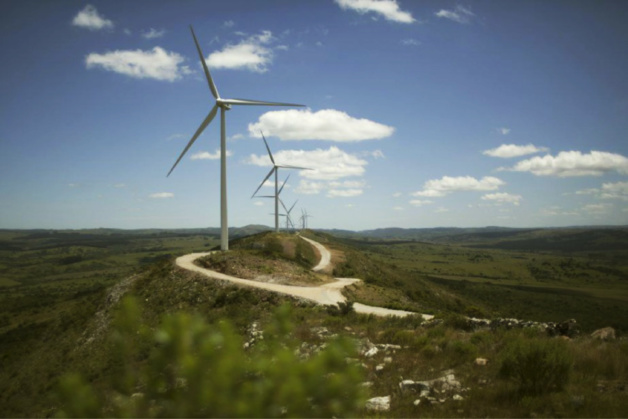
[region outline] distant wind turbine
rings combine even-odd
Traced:
[[[302,228],[303,230],[307,229],[307,219],[310,218],[314,217],[308,214],[306,209],[303,209],[302,212],[301,220],[302,222]]]
[[[279,230],[279,201],[280,203],[279,195],[281,191],[285,185],[285,181],[280,190],[278,184],[278,174],[279,168],[293,169],[306,170],[313,170],[311,169],[302,167],[283,165],[277,165],[268,145],[264,135],[261,133],[265,145],[269,156],[272,163],[273,167],[252,195],[251,198],[255,197],[256,194],[273,173],[275,174],[275,192],[274,196],[275,200],[275,231],[278,232]]]
[[[289,230],[290,226],[294,229],[294,225],[290,216],[290,214],[293,209],[298,201],[298,200],[294,202],[294,203],[289,209],[285,206],[284,202],[280,199],[280,202],[282,206],[286,212],[286,230]]]
[[[190,28],[198,53],[211,93],[215,99],[215,104],[170,170],[167,176],[169,176],[182,158],[200,135],[215,117],[219,107],[221,112],[221,220],[221,250],[225,251],[228,250],[228,241],[227,192],[226,157],[226,131],[225,112],[231,109],[231,105],[250,105],[273,106],[284,106],[301,107],[305,105],[286,103],[271,102],[243,99],[227,99],[221,98],[211,76],[203,54],[191,25]]]

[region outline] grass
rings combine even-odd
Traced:
[[[356,314],[348,309],[341,313],[276,294],[211,281],[173,267],[173,257],[186,252],[209,250],[218,240],[198,232],[122,234],[91,231],[85,237],[37,232],[0,232],[0,388],[0,415],[4,417],[54,416],[60,407],[58,400],[59,378],[67,372],[80,373],[97,392],[105,389],[119,367],[111,346],[112,320],[121,308],[118,297],[124,289],[142,303],[141,324],[155,331],[166,313],[184,312],[201,318],[209,325],[228,319],[237,335],[247,340],[252,323],[259,323],[261,330],[272,323],[273,313],[284,303],[291,305],[292,336],[311,351],[326,343],[331,335],[348,336],[359,348],[367,343],[400,345],[380,351],[373,356],[355,355],[366,381],[372,381],[368,397],[391,395],[391,411],[378,414],[363,410],[354,415],[368,417],[560,417],[619,417],[628,412],[628,345],[624,339],[602,343],[587,336],[592,329],[610,325],[626,333],[625,261],[579,251],[566,253],[564,245],[556,252],[533,253],[519,249],[470,248],[457,244],[411,243],[367,243],[311,232],[305,233],[343,256],[344,261],[336,265],[336,273],[365,279],[365,284],[347,290],[351,300],[438,314],[447,321],[437,326],[424,323],[419,317],[381,318]],[[547,343],[557,341],[532,330],[468,330],[451,314],[516,316],[542,321],[559,321],[575,317],[584,332],[580,337],[562,343],[571,359],[569,378],[560,389],[522,396],[518,383],[500,373],[502,362],[514,341]],[[317,263],[315,251],[301,243],[268,234],[232,241],[235,251],[260,251],[270,261],[276,258],[305,268]],[[419,394],[399,389],[400,380],[432,380],[452,368],[461,387],[462,400],[454,401],[448,393],[441,394],[444,403],[413,405]],[[473,364],[476,356],[488,359],[486,367]],[[602,236],[607,249],[611,234]]]

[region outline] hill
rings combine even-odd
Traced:
[[[619,416],[628,409],[625,386],[628,381],[628,347],[624,339],[603,341],[587,338],[591,330],[613,325],[619,335],[626,330],[626,265],[619,257],[623,249],[608,246],[625,240],[621,231],[592,233],[607,251],[585,252],[563,243],[582,241],[575,231],[556,232],[560,250],[537,252],[504,249],[503,243],[533,239],[534,231],[488,239],[484,236],[460,243],[410,242],[397,238],[360,240],[311,231],[303,233],[332,250],[333,276],[362,278],[365,283],[349,287],[346,294],[352,301],[438,315],[434,322],[424,323],[418,316],[401,319],[372,317],[324,307],[268,292],[211,281],[173,266],[174,256],[211,249],[219,242],[201,231],[91,232],[2,232],[0,243],[0,358],[0,414],[5,417],[50,416],[63,412],[80,416],[173,415],[172,399],[189,406],[205,406],[194,389],[210,388],[225,399],[211,402],[237,405],[241,385],[257,376],[260,391],[246,396],[250,406],[269,387],[274,395],[298,389],[311,396],[291,396],[289,400],[317,399],[319,408],[283,403],[296,416],[462,416],[466,417],[559,416]],[[294,235],[263,233],[232,240],[230,253],[203,262],[215,268],[283,277],[286,282],[326,281],[309,273],[318,255]],[[469,324],[462,315],[492,318],[512,317],[553,323],[576,317],[581,333],[570,340],[557,340],[536,327],[509,330],[496,321],[494,329]],[[540,385],[540,390],[527,388],[513,373],[509,361],[522,356],[532,346],[541,356],[531,371],[517,371]],[[358,405],[337,404],[339,410],[327,410],[325,400],[335,404],[332,393],[317,394],[313,388],[326,388],[332,373],[348,392],[342,400],[354,400]],[[203,357],[201,347],[214,348],[203,336],[231,340],[239,340],[222,358]],[[365,409],[364,398],[391,396],[390,410],[377,413]],[[552,375],[539,379],[529,378],[545,356],[553,360],[546,369]],[[152,391],[149,383],[157,383],[173,371],[173,384]],[[284,370],[274,370],[266,359],[283,359]],[[213,358],[231,369],[229,374],[216,372]],[[211,416],[211,411],[190,410],[182,416]],[[260,411],[259,415],[280,416],[282,411]],[[348,368],[345,358],[355,359],[358,369]],[[280,384],[311,381],[312,387]],[[77,405],[77,394],[92,404]],[[191,361],[197,366],[188,372],[182,367]],[[228,384],[227,375],[245,380]],[[335,341],[333,335],[346,338],[350,344]],[[475,364],[476,358],[489,359],[486,365]],[[306,377],[297,382],[289,370]],[[134,297],[135,305],[124,301],[124,296]],[[603,254],[614,253],[613,265]],[[208,371],[208,375],[193,375],[191,371]],[[180,358],[182,369],[173,369]],[[198,386],[185,384],[198,379]],[[129,377],[127,385],[119,379]]]

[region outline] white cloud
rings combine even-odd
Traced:
[[[495,190],[506,183],[497,178],[488,176],[479,180],[469,176],[454,177],[444,176],[443,178],[430,180],[426,181],[423,187],[423,190],[412,193],[413,196],[424,197],[442,197],[452,192],[463,191],[480,191]]]
[[[225,21],[223,24],[224,27],[229,28],[233,27],[235,24],[236,23],[232,20],[227,20],[229,21]]]
[[[217,150],[213,153],[211,153],[206,151],[202,151],[198,152],[190,157],[191,160],[215,160],[220,159],[220,149],[215,149]],[[229,150],[227,150],[226,153],[227,157],[232,156],[233,153]]]
[[[333,198],[336,197],[355,197],[360,195],[364,192],[363,191],[362,189],[329,189],[327,195],[327,197]]]
[[[275,136],[283,140],[325,140],[341,142],[352,142],[384,138],[393,134],[395,128],[366,119],[353,118],[346,113],[338,110],[328,109],[313,112],[309,109],[301,110],[290,109],[292,110],[270,111],[261,115],[257,122],[248,125],[249,134],[257,139],[261,137],[260,130],[270,136]]]
[[[125,188],[126,186],[126,184],[122,183],[118,183],[113,185],[115,189],[116,188]]]
[[[532,144],[523,145],[507,144],[503,144],[498,147],[493,149],[486,150],[482,153],[492,157],[507,158],[518,157],[526,155],[531,154],[548,151],[548,149],[544,147],[538,147]]]
[[[148,196],[151,198],[154,199],[162,199],[173,198],[174,196],[174,194],[169,192],[162,192],[160,193],[154,193]]]
[[[419,207],[421,206],[433,204],[433,201],[427,200],[412,200],[408,202],[414,206]]]
[[[109,28],[113,28],[114,24],[111,20],[107,19],[100,15],[95,7],[91,5],[86,5],[84,9],[79,12],[74,18],[72,22],[73,25],[91,30],[99,30]]]
[[[256,72],[266,72],[268,65],[272,62],[273,56],[272,50],[266,46],[274,39],[271,31],[263,31],[258,35],[254,35],[246,39],[237,44],[228,44],[220,51],[213,52],[207,57],[206,62],[209,67],[217,69],[245,69]]]
[[[263,201],[255,201],[254,204],[256,206],[263,206],[265,205]]]
[[[296,193],[309,195],[318,194],[325,189],[325,185],[323,182],[319,182],[304,180],[300,180],[299,186],[295,190]]]
[[[363,175],[368,162],[352,154],[347,153],[334,146],[327,149],[317,149],[309,151],[299,150],[283,150],[274,154],[275,161],[280,164],[311,168],[313,170],[302,170],[299,172],[302,177],[315,180],[336,180],[344,177],[359,176]],[[271,163],[267,154],[260,155],[251,155],[246,161],[246,163],[260,166],[270,166]]]
[[[507,193],[493,193],[491,194],[486,194],[480,198],[483,200],[492,201],[498,203],[508,203],[517,206],[519,205],[522,199],[522,195],[515,195]]]
[[[603,199],[617,199],[625,201],[628,201],[628,182],[618,182],[614,183],[604,183],[601,188],[597,189],[596,188],[576,191],[575,195],[594,195],[598,198]]]
[[[562,177],[585,176],[599,176],[607,172],[615,171],[621,174],[628,174],[628,158],[618,154],[598,151],[592,151],[587,154],[583,154],[579,151],[566,151],[560,153],[555,157],[550,155],[546,155],[542,157],[538,156],[518,162],[514,167],[508,170],[523,172],[530,172],[538,176],[555,176]]]
[[[444,207],[438,207],[435,211],[434,209],[434,213],[445,213],[450,211],[450,210]]]
[[[412,23],[416,20],[412,17],[411,13],[400,10],[396,0],[334,0],[342,9],[348,9],[353,10],[361,14],[365,14],[371,12],[381,15],[388,20],[401,23]]]
[[[393,210],[398,211],[403,211],[404,209],[404,208],[400,206],[397,206],[393,207]]]
[[[475,15],[468,9],[462,6],[458,5],[454,10],[448,10],[442,9],[434,14],[440,18],[445,18],[456,22],[465,24],[470,22],[470,21]]]
[[[605,214],[609,212],[613,205],[609,204],[590,204],[583,207],[582,206],[582,210],[590,214],[595,215]]]
[[[146,32],[142,33],[142,37],[146,38],[147,39],[153,39],[163,37],[166,31],[163,29],[159,30],[153,29],[155,28],[150,28],[150,30]]]
[[[370,155],[371,156],[376,159],[383,158],[385,158],[385,156],[381,150],[375,150],[369,153]]]
[[[402,195],[402,193],[400,192],[394,192],[392,196],[396,198],[401,197]]]
[[[510,133],[511,129],[506,127],[499,127],[501,128],[497,128],[497,130],[500,134],[504,135],[508,135]]]
[[[576,216],[580,214],[576,211],[563,210],[561,207],[557,206],[551,206],[553,207],[545,208],[540,210],[540,214],[544,216]]]
[[[184,74],[190,74],[190,69],[186,66],[180,66],[185,61],[182,56],[174,52],[169,52],[159,47],[155,47],[151,51],[133,50],[118,50],[103,54],[91,53],[87,56],[85,61],[88,69],[96,67],[100,67],[106,70],[126,75],[137,79],[149,78],[158,80],[173,81],[180,79]]]
[[[227,138],[228,141],[234,141],[239,140],[244,138],[244,136],[245,135],[237,133],[239,134],[235,134]]]
[[[412,38],[407,38],[409,39],[403,39],[401,42],[402,45],[407,46],[417,46],[421,45],[421,42],[417,40]]]

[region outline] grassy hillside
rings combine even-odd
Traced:
[[[322,397],[316,407],[277,401],[279,410],[258,412],[264,416],[282,416],[282,407],[289,406],[288,416],[445,417],[525,417],[529,416],[618,417],[628,412],[628,346],[625,340],[598,341],[587,337],[594,328],[612,325],[621,333],[626,330],[626,265],[617,257],[615,265],[594,252],[532,252],[452,244],[357,241],[314,232],[304,233],[332,249],[335,276],[364,278],[364,284],[350,287],[346,294],[354,301],[437,314],[438,321],[425,325],[420,318],[386,319],[318,307],[287,297],[210,280],[174,267],[174,256],[209,249],[218,243],[210,237],[193,233],[146,232],[130,234],[91,231],[82,233],[2,232],[0,258],[3,285],[0,290],[0,417],[52,416],[62,413],[79,416],[149,416],[174,414],[210,416],[201,393],[191,390],[211,387],[226,407],[239,404],[243,382],[262,386],[256,394],[292,394],[289,400],[307,400]],[[293,269],[305,284],[308,270],[317,260],[316,252],[297,237],[264,233],[232,241],[230,253],[208,262],[272,276]],[[517,316],[546,322],[576,318],[583,332],[569,341],[550,337],[540,330],[470,329],[460,315]],[[242,381],[230,382],[201,351],[222,347],[204,336],[237,343],[221,362],[234,359],[230,375]],[[333,395],[314,392],[332,378],[356,405],[333,404]],[[364,409],[364,398],[391,395],[390,411],[377,413]],[[437,379],[428,396],[401,380],[430,381],[454,374],[447,386]],[[168,373],[173,385],[151,389],[149,384]],[[185,371],[186,362],[208,362],[192,371],[208,371],[198,376]],[[539,377],[533,375],[545,361],[550,375]],[[312,386],[286,385],[295,375]],[[130,310],[123,297],[134,296],[138,308]],[[234,334],[216,334],[227,320]],[[273,369],[271,359],[283,359],[284,371]],[[533,368],[518,362],[535,353]],[[173,406],[197,406],[200,410],[177,411]],[[486,366],[475,365],[478,357],[489,359]],[[265,331],[267,344],[260,343],[259,331]],[[214,410],[214,415],[229,416],[228,410]],[[348,338],[349,345],[334,340],[333,336]],[[180,365],[164,363],[164,359],[182,360]],[[198,387],[185,384],[198,378]],[[281,344],[273,346],[273,332]]]

